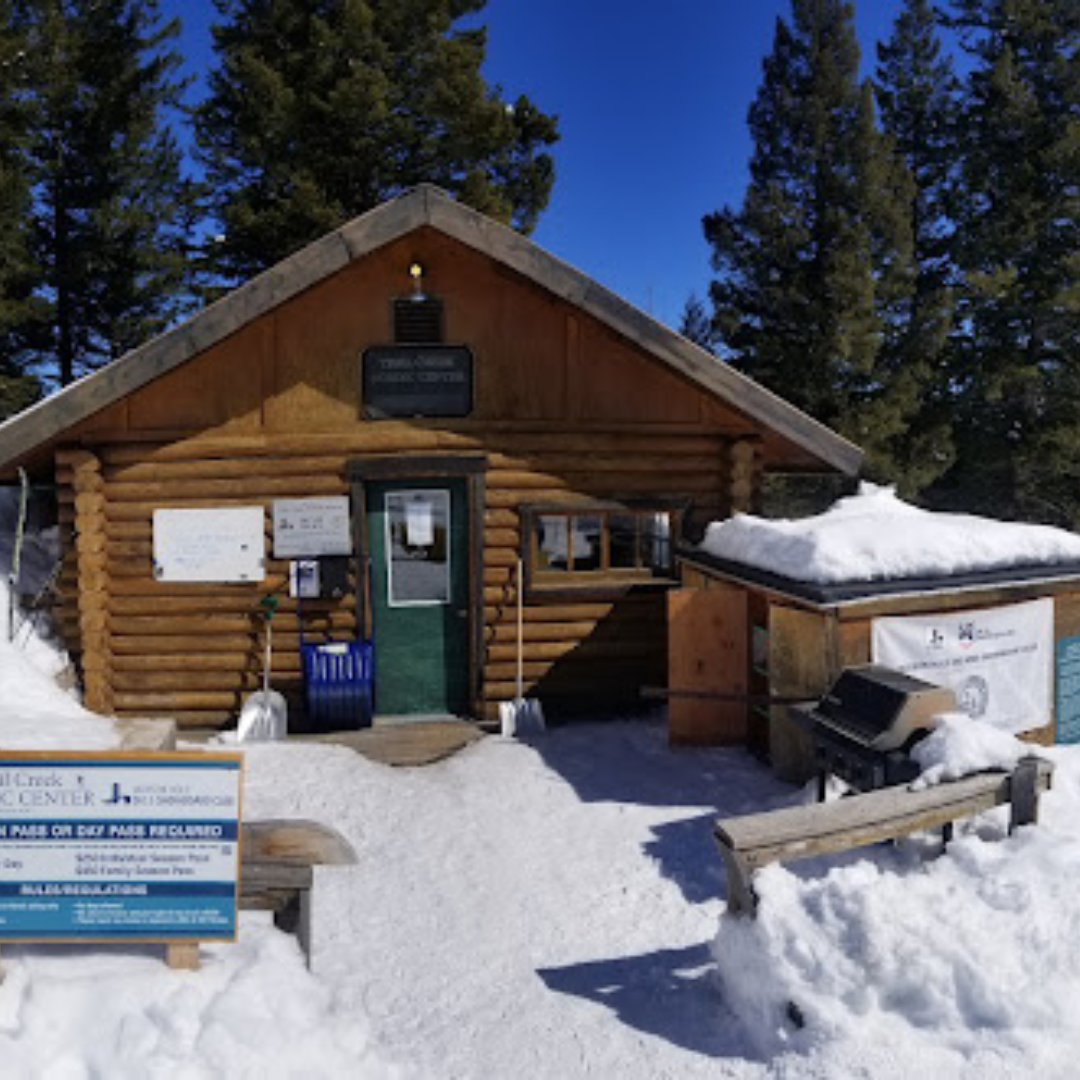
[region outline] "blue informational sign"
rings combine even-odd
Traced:
[[[1059,639],[1056,648],[1056,743],[1080,743],[1080,635]]]
[[[0,940],[119,939],[144,941],[234,939],[236,932],[242,758],[235,755],[195,754],[9,753],[0,755]]]

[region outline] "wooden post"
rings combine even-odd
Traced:
[[[760,478],[762,470],[762,457],[760,441],[756,439],[741,439],[732,443],[728,450],[728,490],[731,512],[750,512],[756,508],[760,491]]]
[[[199,947],[198,942],[185,942],[168,943],[166,947],[166,963],[170,968],[178,970],[198,970],[200,965],[199,956]]]
[[[721,842],[720,849],[724,864],[728,913],[734,915],[756,916],[758,901],[752,885],[753,870],[748,862],[739,854]]]
[[[105,499],[100,459],[90,451],[80,450],[65,453],[64,462],[72,467],[75,498],[75,543],[78,574],[78,612],[81,641],[85,702],[88,708],[98,713],[111,713],[114,705],[109,657],[108,578],[106,566]]]
[[[1010,812],[1009,832],[1013,833],[1017,827],[1038,823],[1039,786],[1039,758],[1029,755],[1020,760],[1011,775]]]

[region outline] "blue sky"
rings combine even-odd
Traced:
[[[538,243],[651,314],[676,326],[688,294],[704,295],[709,277],[708,250],[701,234],[700,217],[719,206],[741,200],[751,148],[745,114],[761,80],[761,62],[771,46],[776,16],[789,14],[789,0],[541,0],[489,0],[482,19],[489,29],[489,52],[485,75],[511,98],[525,92],[541,109],[558,114],[562,139],[555,148],[557,176],[553,197],[533,237]],[[185,26],[180,46],[196,79],[211,61],[209,25],[217,18],[211,0],[163,0],[163,10],[179,14]],[[865,66],[872,69],[875,41],[888,36],[901,0],[860,0],[856,17]]]

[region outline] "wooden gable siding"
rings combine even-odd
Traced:
[[[271,505],[275,498],[349,494],[348,463],[359,458],[472,453],[486,456],[481,699],[473,705],[490,718],[515,691],[516,623],[514,569],[521,546],[519,505],[663,495],[684,499],[700,522],[752,505],[764,463],[762,438],[746,420],[591,317],[439,233],[426,230],[354,264],[81,425],[56,457],[62,521],[72,527],[62,580],[61,625],[69,647],[81,657],[88,705],[124,716],[170,715],[187,728],[228,723],[261,680],[262,644],[258,602],[269,591],[284,597],[275,622],[273,683],[298,703],[301,685],[295,602],[287,600],[287,563],[270,558],[265,582],[246,586],[161,583],[152,579],[151,522],[155,507]],[[524,688],[549,703],[613,706],[633,704],[640,684],[664,682],[667,658],[663,593],[652,592],[611,599],[528,604],[525,614]],[[407,290],[405,267],[415,258],[425,264],[425,287],[445,300],[447,340],[469,344],[476,358],[476,410],[468,420],[365,422],[358,413],[359,354],[390,339],[390,298]],[[310,632],[350,636],[358,631],[354,593],[339,601],[305,603]]]
[[[532,420],[559,424],[568,421],[696,425],[731,434],[751,434],[759,430],[745,418],[588,315],[492,261],[431,230],[424,230],[348,267],[175,370],[163,376],[71,431],[72,440],[141,432],[221,434],[248,431],[348,431],[358,423],[359,356],[365,347],[390,341],[390,298],[408,293],[406,266],[416,258],[426,267],[425,287],[445,301],[447,341],[468,344],[476,357],[476,408],[470,422]],[[800,457],[792,447],[789,456],[796,465]]]

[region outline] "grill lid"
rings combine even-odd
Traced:
[[[903,747],[913,733],[930,728],[933,715],[955,710],[957,706],[953,691],[881,665],[867,665],[845,669],[812,713],[814,722],[861,746],[880,751],[896,750]]]

